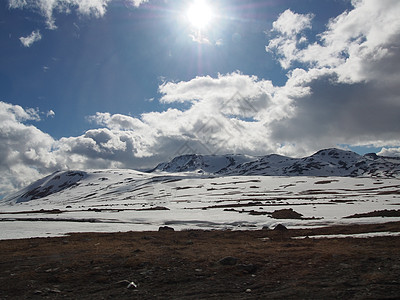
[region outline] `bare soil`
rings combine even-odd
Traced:
[[[5,241],[0,241],[0,299],[291,299],[400,299],[400,237],[380,237],[361,239],[350,238],[338,239],[290,239],[294,236],[358,233],[380,231],[400,231],[400,221],[377,225],[357,225],[320,228],[306,230],[210,231],[193,230],[176,232],[168,230],[156,232],[99,233],[79,233],[57,238],[39,238]]]

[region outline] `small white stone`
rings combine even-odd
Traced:
[[[130,282],[127,287],[127,289],[134,288],[132,289],[137,289],[137,285],[133,282]]]

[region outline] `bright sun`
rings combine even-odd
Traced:
[[[207,3],[206,1],[202,0],[195,0],[192,4],[188,9],[186,14],[189,21],[193,27],[199,30],[203,29],[209,25],[213,17],[213,13],[211,8]]]

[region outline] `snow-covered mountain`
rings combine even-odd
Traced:
[[[212,173],[219,174],[223,174],[230,170],[248,162],[252,162],[258,158],[253,156],[239,155],[206,155],[190,154],[176,157],[169,162],[165,162],[160,164],[149,172],[160,171],[172,173],[185,172]]]
[[[153,188],[157,182],[161,182],[167,177],[173,180],[180,177],[179,172],[184,177],[213,176],[312,176],[367,177],[400,178],[400,158],[382,157],[375,154],[367,154],[362,156],[353,152],[336,149],[324,149],[308,157],[300,158],[292,158],[274,154],[260,157],[240,155],[185,155],[177,157],[166,163],[162,163],[152,170],[146,173],[132,170],[104,170],[95,172],[71,171],[58,171],[37,181],[20,191],[3,199],[2,203],[19,203],[42,198],[66,190],[70,190],[80,186],[85,186],[84,193],[76,196],[89,198],[98,196],[106,191],[109,195],[111,190],[115,190],[119,195],[136,188],[134,186],[149,185]],[[115,172],[121,175],[115,177]]]
[[[72,187],[78,185],[81,180],[88,176],[87,172],[77,171],[57,171],[52,174],[45,177],[35,182],[23,189],[4,198],[2,202],[13,202],[18,203],[42,198],[47,196],[64,190]]]
[[[238,155],[212,156],[192,155],[181,156],[158,166],[149,173],[126,169],[71,171],[59,171],[37,181],[20,191],[0,200],[0,220],[1,224],[0,239],[33,237],[65,234],[71,232],[109,232],[139,230],[155,230],[160,226],[173,226],[176,230],[191,229],[254,229],[274,226],[282,223],[286,226],[301,227],[358,222],[348,216],[360,214],[369,216],[370,212],[394,211],[400,202],[400,159],[369,154],[362,156],[352,152],[335,149],[326,149],[304,158],[292,158],[276,155],[257,157]],[[396,221],[396,217],[390,218],[378,218],[371,216],[361,218],[359,222],[383,222]],[[276,211],[295,211],[296,219],[288,215],[283,219],[276,220]]]
[[[38,199],[42,200],[55,195],[63,195],[65,199],[61,200],[66,203],[72,203],[89,200],[97,198],[101,195],[109,198],[112,195],[122,195],[128,191],[144,185],[152,185],[159,180],[160,176],[156,176],[138,171],[125,169],[117,170],[109,170],[89,170],[85,172],[73,170],[65,171],[58,171],[39,180],[31,184],[25,188],[13,194],[7,196],[0,201],[0,204],[20,204]]]
[[[172,173],[179,172],[191,172],[206,173],[220,175],[255,175],[278,176],[353,176],[398,177],[400,174],[400,158],[385,157],[379,156],[373,153],[362,156],[354,152],[332,148],[321,150],[309,157],[299,158],[292,158],[275,154],[259,157],[239,155],[185,155],[177,157],[169,162],[160,164],[150,172],[161,171]]]

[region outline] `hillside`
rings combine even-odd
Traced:
[[[352,152],[335,149],[326,149],[304,158],[292,158],[276,155],[270,155],[258,158],[239,155],[213,156],[189,155],[176,158],[159,166],[150,172],[142,172],[124,169],[73,171],[58,171],[5,198],[0,201],[0,220],[2,228],[0,239],[56,235],[72,232],[102,232],[154,230],[161,226],[173,226],[176,230],[191,229],[230,229],[234,230],[255,229],[273,226],[280,223],[292,228],[301,227],[311,227],[334,224],[377,223],[398,220],[400,200],[399,160],[370,154],[362,156]]]

